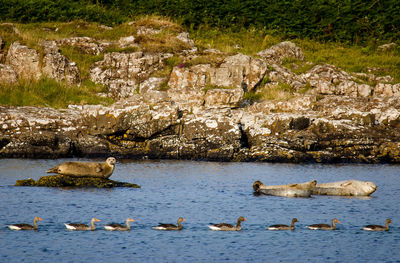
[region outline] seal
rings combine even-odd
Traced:
[[[317,182],[318,181],[314,180],[313,181],[302,183],[298,183],[283,185],[265,185],[260,181],[255,181],[253,184],[253,188],[256,194],[260,194],[277,196],[292,197],[310,197],[312,192],[312,189],[316,186]]]
[[[116,161],[115,157],[108,157],[105,162],[65,162],[58,165],[48,170],[47,169],[47,173],[55,173],[63,175],[66,175],[74,177],[92,177],[109,178],[112,174],[114,170]]]
[[[317,184],[312,190],[312,195],[324,195],[345,196],[368,196],[375,192],[378,188],[375,183],[366,181],[352,180],[341,181],[328,183]]]

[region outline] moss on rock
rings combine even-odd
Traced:
[[[121,187],[140,188],[140,186],[136,184],[121,182],[103,178],[85,177],[72,177],[64,175],[53,175],[51,176],[42,176],[39,180],[35,181],[32,179],[21,180],[17,180],[15,186],[27,186],[50,187],[89,187],[106,188]]]

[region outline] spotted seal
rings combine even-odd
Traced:
[[[76,177],[92,177],[109,178],[112,174],[114,170],[116,161],[115,157],[108,157],[105,162],[65,162],[58,165],[48,170],[47,169],[47,173],[54,173],[71,176]]]

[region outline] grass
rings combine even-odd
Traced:
[[[104,98],[93,95],[96,92],[102,91],[96,86],[90,83],[83,83],[81,87],[63,85],[52,79],[43,78],[36,82],[20,82],[14,85],[0,85],[0,105],[27,106],[43,106],[55,108],[65,108],[70,104],[97,104],[108,105],[112,103],[112,99],[108,98]]]

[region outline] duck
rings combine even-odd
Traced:
[[[10,225],[8,227],[12,230],[38,230],[37,221],[42,221],[43,219],[37,216],[33,218],[33,225],[22,223]]]
[[[363,230],[370,231],[388,231],[389,229],[389,223],[392,223],[391,219],[386,219],[385,224],[385,226],[377,225],[368,225],[363,227]]]
[[[333,219],[332,220],[332,225],[324,224],[317,224],[309,225],[308,228],[312,230],[335,230],[336,228],[336,227],[335,223],[339,223],[341,222],[337,219],[335,218]]]
[[[183,217],[179,217],[177,221],[177,225],[171,224],[169,224],[159,223],[159,225],[155,227],[153,227],[153,229],[158,230],[182,230],[183,228],[181,222],[186,222],[186,221]]]
[[[85,224],[77,223],[65,223],[66,228],[69,230],[90,230],[92,231],[96,229],[95,224],[95,222],[98,222],[102,220],[96,218],[92,218],[91,221],[91,225],[89,226]]]
[[[295,222],[299,222],[297,218],[293,218],[291,224],[291,226],[286,225],[282,224],[278,224],[272,225],[267,228],[269,230],[294,230],[295,228]]]
[[[116,224],[114,223],[107,225],[104,226],[104,229],[110,231],[115,231],[113,230],[120,231],[129,231],[130,229],[130,222],[134,222],[136,220],[129,218],[127,218],[126,221],[126,226],[124,226],[120,224]]]
[[[231,224],[226,223],[212,224],[208,226],[210,230],[219,231],[240,231],[241,229],[241,222],[243,221],[247,221],[245,217],[240,216],[237,221],[237,222],[236,226],[235,226]]]

